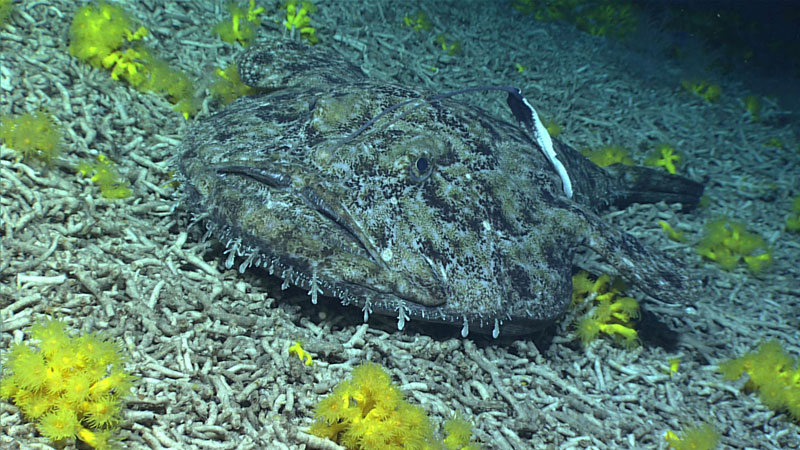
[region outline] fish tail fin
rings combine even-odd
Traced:
[[[275,39],[251,47],[237,56],[236,63],[240,80],[245,84],[264,92],[291,87],[299,87],[305,90],[312,88],[324,88],[329,91],[331,84],[338,82],[356,82],[365,78],[360,68],[352,64],[329,48],[322,46],[313,46],[291,40]]]
[[[616,185],[611,194],[611,204],[618,207],[623,208],[633,203],[655,203],[662,201],[669,203],[681,203],[684,209],[691,209],[697,206],[703,193],[704,185],[684,177],[668,173],[663,170],[647,167],[614,164],[603,168],[613,179]]]
[[[563,160],[569,174],[574,179],[573,183],[575,190],[574,200],[596,211],[613,206],[623,208],[633,203],[655,203],[662,201],[669,203],[681,203],[684,209],[692,209],[698,205],[704,189],[702,184],[681,176],[670,174],[660,168],[626,165],[619,163],[604,167],[600,167],[589,161],[577,151],[559,141],[554,141],[557,152]]]

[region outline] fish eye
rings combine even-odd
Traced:
[[[431,162],[427,156],[418,156],[414,161],[414,162],[410,168],[410,176],[412,181],[416,183],[422,182],[430,176],[432,172],[432,166]]]
[[[428,170],[429,164],[428,160],[424,157],[419,157],[421,158],[418,158],[415,164],[416,168],[419,173],[424,173]]]

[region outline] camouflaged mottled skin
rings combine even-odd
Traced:
[[[206,220],[211,233],[229,247],[229,267],[236,257],[242,270],[252,265],[265,267],[290,283],[309,289],[315,301],[318,293],[336,297],[365,311],[398,315],[400,328],[410,318],[449,323],[474,331],[514,334],[524,333],[561,316],[570,302],[573,253],[583,244],[599,252],[630,281],[663,300],[678,301],[685,293],[685,275],[671,260],[641,245],[635,238],[603,223],[591,208],[623,203],[636,194],[564,144],[554,143],[573,181],[576,196],[571,201],[561,192],[561,182],[540,150],[519,127],[469,105],[469,95],[418,106],[431,93],[367,79],[360,70],[324,48],[277,41],[245,52],[237,62],[243,82],[265,90],[262,95],[241,98],[212,117],[197,122],[183,142],[177,166],[184,179],[185,205]],[[410,99],[420,99],[388,113],[357,134],[353,133],[389,107]],[[636,178],[635,174],[615,173],[620,180]]]

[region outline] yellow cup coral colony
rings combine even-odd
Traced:
[[[14,116],[0,116],[0,138],[7,146],[15,151],[20,158],[25,160],[36,159],[48,163],[58,156],[60,150],[59,145],[61,138],[61,130],[56,124],[54,118],[49,114],[43,111],[32,112]]]
[[[743,260],[749,269],[755,273],[759,273],[772,264],[772,251],[764,239],[757,234],[747,231],[744,224],[726,218],[722,218],[711,222],[706,225],[706,234],[698,245],[697,252],[705,258],[717,262],[723,269],[730,270],[737,266],[739,262]]]
[[[684,80],[680,83],[685,90],[694,94],[705,100],[706,102],[711,103],[718,101],[720,99],[722,92],[720,85],[711,83],[703,80],[700,81],[696,80]]]
[[[800,232],[800,196],[793,199],[792,207],[792,211],[790,215],[786,218],[786,226],[787,230],[794,232]]]
[[[148,35],[148,30],[142,26],[134,31],[133,19],[119,6],[101,2],[96,5],[87,5],[77,10],[70,27],[70,54],[79,59],[87,61],[94,67],[110,69],[115,80],[121,76],[135,86],[141,83],[146,78],[142,70],[143,65],[136,60],[141,57],[141,51],[130,48],[122,49],[126,43],[137,41]]]
[[[96,449],[112,449],[112,434],[120,419],[119,412],[123,398],[129,393],[133,378],[123,367],[124,360],[116,344],[96,334],[88,334],[70,338],[63,322],[46,320],[30,328],[31,340],[12,346],[5,359],[5,369],[0,386],[0,398],[9,399],[19,407],[24,416],[36,422],[39,433],[54,441],[75,438],[79,439]]]
[[[636,346],[639,341],[638,333],[634,326],[633,321],[639,317],[639,304],[634,298],[621,296],[621,292],[625,289],[624,283],[618,279],[612,280],[609,275],[604,274],[594,279],[585,271],[581,271],[572,277],[573,283],[572,306],[585,308],[589,310],[577,321],[576,334],[585,346],[602,334],[609,336],[619,343],[627,347]]]
[[[110,200],[126,198],[132,196],[132,191],[127,180],[120,176],[111,160],[101,153],[96,159],[96,162],[91,163],[83,162],[78,165],[78,171],[81,176],[86,177],[90,177],[91,181],[99,185],[103,197]]]
[[[625,148],[617,146],[605,146],[598,149],[585,149],[581,150],[581,154],[602,168],[613,164],[620,163],[624,165],[633,165],[633,161]]]
[[[800,422],[800,360],[788,353],[778,341],[771,340],[760,344],[756,350],[741,357],[726,361],[719,365],[719,370],[727,380],[737,380],[745,374],[749,377],[744,389],[750,391],[757,391],[764,405],[776,411],[788,413],[794,421]]]
[[[138,90],[166,95],[170,102],[174,104],[174,109],[187,119],[199,109],[199,99],[195,97],[193,83],[184,72],[172,68],[164,61],[154,56],[150,50],[138,43],[150,33],[145,27],[140,26],[134,30],[134,22],[130,15],[119,6],[102,2],[81,7],[76,13],[69,29],[70,43],[69,49],[71,55],[96,67],[110,70],[112,79],[116,80],[123,79]]]
[[[0,25],[3,25],[10,15],[12,11],[13,5],[13,0],[0,0]]]
[[[229,64],[224,69],[216,68],[214,71],[214,80],[209,88],[210,94],[222,104],[227,105],[239,97],[248,95],[252,95],[256,93],[256,89],[243,83],[240,78],[236,64]]]
[[[683,430],[680,434],[670,431],[666,432],[665,439],[670,448],[677,450],[712,450],[717,448],[720,435],[709,423],[693,426]]]
[[[355,368],[351,378],[338,384],[330,395],[320,401],[315,410],[316,421],[312,426],[310,432],[338,443],[349,449],[420,449],[475,450],[479,448],[472,440],[471,425],[459,416],[445,423],[444,428],[447,435],[443,441],[434,437],[433,428],[424,410],[407,402],[398,388],[391,382],[389,373],[379,365],[368,363]]]
[[[255,37],[255,27],[260,26],[260,19],[257,17],[266,10],[262,7],[256,7],[254,0],[250,0],[248,8],[246,10],[241,6],[233,1],[227,3],[226,8],[230,15],[230,19],[219,22],[213,28],[213,32],[218,35],[223,41],[231,43],[237,42],[241,45],[245,47],[249,46]]]

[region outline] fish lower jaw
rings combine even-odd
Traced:
[[[321,296],[337,298],[342,305],[361,308],[364,323],[374,314],[397,317],[397,330],[403,330],[406,324],[412,320],[425,322],[430,324],[461,327],[461,336],[465,338],[471,334],[490,335],[494,338],[528,334],[543,327],[550,322],[506,315],[465,313],[445,305],[428,306],[405,300],[391,293],[380,292],[368,287],[342,283],[332,283],[323,279],[313,270],[299,270],[281,258],[267,253],[261,249],[245,243],[236,231],[206,218],[205,222],[207,230],[204,238],[214,237],[225,246],[223,264],[228,269],[236,268],[241,274],[251,268],[259,268],[283,280],[281,287],[282,291],[294,285],[306,291],[315,306]]]

